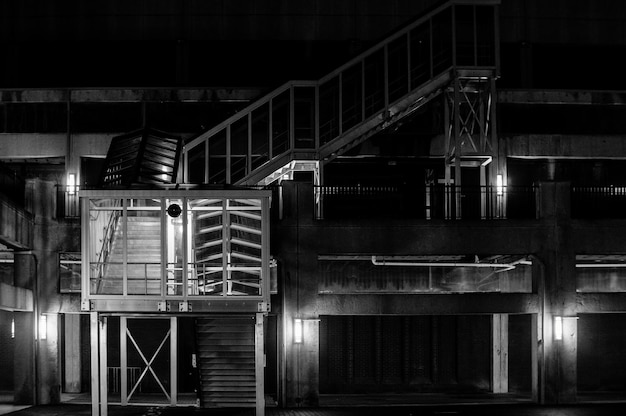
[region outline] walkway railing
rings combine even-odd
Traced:
[[[411,113],[437,95],[456,77],[479,78],[483,79],[495,76],[498,62],[497,49],[497,0],[483,0],[463,1],[451,0],[437,7],[318,81],[290,81],[187,144],[183,151],[185,183],[232,184],[256,185],[294,160],[329,160]]]
[[[587,187],[575,186],[571,187],[571,216],[574,218],[626,218],[626,186],[591,186]]]
[[[320,201],[321,209],[316,210],[319,219],[375,218],[379,217],[429,219],[487,219],[536,218],[535,187],[464,186],[459,188],[452,185],[437,185],[424,186],[397,185],[393,186],[385,185],[324,186],[315,188],[316,200]],[[456,202],[461,200],[461,218],[456,218]]]

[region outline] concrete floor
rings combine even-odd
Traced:
[[[268,406],[265,412],[267,416],[377,416],[381,415],[400,416],[552,416],[623,416],[626,412],[626,402],[617,397],[610,398],[599,395],[590,395],[578,397],[586,403],[563,406],[541,406],[531,403],[528,397],[511,395],[483,395],[479,398],[471,395],[439,395],[435,394],[418,396],[385,394],[364,396],[356,395],[325,395],[320,398],[321,407],[317,408],[293,408],[285,409]],[[200,409],[194,406],[192,400],[184,400],[180,407],[169,407],[165,404],[150,402],[150,398],[145,396],[143,405],[133,405],[124,407],[110,403],[108,410],[110,416],[172,416],[176,415],[189,416],[254,416],[254,409]],[[57,416],[66,415],[91,416],[90,394],[63,395],[64,403],[59,405],[29,406],[8,405],[9,396],[0,394],[0,415],[11,414],[15,416]]]
[[[266,409],[266,416],[428,416],[578,416],[623,416],[626,408],[624,404],[604,404],[565,406],[543,406],[520,404],[494,404],[492,405],[451,405],[429,406],[385,406],[326,408],[302,408],[290,409],[270,408]],[[163,407],[146,407],[132,406],[126,407],[110,406],[108,410],[110,416],[239,416],[254,416],[254,409],[200,409],[192,407],[167,408]],[[63,416],[67,415],[90,416],[91,407],[87,405],[68,404],[64,405],[36,406],[16,411],[11,415],[18,416]]]

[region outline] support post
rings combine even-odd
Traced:
[[[461,167],[462,144],[461,135],[461,121],[460,117],[461,101],[460,89],[461,87],[459,77],[454,80],[453,122],[454,148],[454,166],[455,170],[454,175],[455,185],[454,183],[456,209],[455,212],[455,219],[460,219],[462,214],[461,199],[461,189],[462,183],[461,176],[462,172]]]
[[[492,317],[492,389],[493,393],[508,393],[508,314],[494,314]]]
[[[98,321],[100,341],[99,343],[100,353],[100,373],[99,371],[100,379],[100,416],[107,416],[108,412],[108,396],[107,352],[107,317],[103,317]]]
[[[91,364],[91,394],[92,398],[91,402],[92,406],[92,416],[99,416],[100,412],[99,408],[100,400],[100,390],[99,386],[100,382],[99,353],[99,346],[98,333],[99,329],[98,324],[98,312],[90,312],[90,336],[91,354],[90,358]]]
[[[264,332],[263,334],[264,317],[263,313],[256,313],[255,332],[255,367],[256,389],[256,416],[265,416],[264,377],[265,358],[264,349]]]
[[[80,332],[80,314],[64,314],[64,343],[65,347],[64,354],[65,379],[64,384],[64,391],[72,393],[80,393],[81,389],[81,360],[75,359],[80,356],[81,335]]]
[[[177,381],[177,359],[178,355],[177,348],[177,317],[171,317],[170,320],[170,402],[171,406],[177,406],[177,396],[178,392]]]
[[[483,163],[479,166],[480,182],[480,194],[481,196],[480,201],[480,205],[481,219],[487,219],[487,205],[488,201],[487,194],[487,188],[486,167]],[[493,218],[493,213],[492,216]]]
[[[120,320],[120,393],[121,405],[124,406],[128,405],[128,366],[127,359],[128,355],[127,346],[127,317],[121,315]]]
[[[532,314],[531,317],[531,398],[534,403],[538,403],[540,399],[540,363],[542,355],[541,349],[542,343],[542,331],[540,324],[539,314]]]

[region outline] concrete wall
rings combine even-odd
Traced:
[[[538,201],[540,219],[520,221],[467,221],[448,223],[421,221],[397,223],[392,220],[359,220],[339,222],[313,220],[311,185],[284,182],[284,218],[274,225],[272,236],[272,254],[278,259],[281,288],[284,292],[287,403],[313,405],[319,401],[319,316],[369,316],[495,314],[530,314],[529,339],[524,339],[527,351],[514,350],[517,355],[524,354],[540,371],[532,370],[532,384],[535,398],[544,403],[570,403],[577,400],[577,349],[579,344],[576,316],[581,313],[597,313],[626,310],[623,294],[577,294],[574,269],[576,253],[616,253],[625,245],[623,234],[615,232],[607,239],[605,230],[626,225],[623,221],[597,221],[592,225],[583,221],[572,221],[569,215],[569,183],[547,182],[541,184]],[[351,255],[376,254],[414,255],[435,254],[488,254],[529,254],[533,259],[533,292],[528,294],[482,293],[435,295],[421,294],[389,295],[327,295],[318,293],[317,256],[334,254]],[[305,342],[293,345],[293,320],[297,316],[305,321]],[[564,317],[564,335],[562,340],[554,340],[553,324],[555,315]]]

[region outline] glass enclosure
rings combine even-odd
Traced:
[[[270,295],[264,278],[269,267],[268,242],[269,191],[175,191],[85,191],[86,196],[81,195],[84,210],[83,231],[86,235],[83,254],[83,295],[91,298],[114,297],[134,297],[187,298],[217,296],[222,297],[264,297]]]

